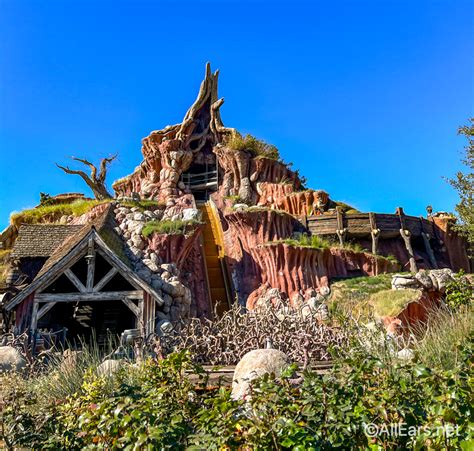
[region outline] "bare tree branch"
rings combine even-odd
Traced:
[[[78,161],[91,169],[90,177],[84,172],[80,170],[75,170],[71,169],[67,166],[62,166],[56,163],[56,166],[68,174],[79,175],[93,192],[96,199],[100,200],[112,198],[107,189],[105,183],[107,172],[107,165],[111,163],[117,156],[117,154],[108,158],[103,158],[101,161],[99,174],[97,177],[97,167],[88,160],[75,157],[71,157],[74,161]]]

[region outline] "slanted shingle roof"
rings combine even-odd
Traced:
[[[71,225],[33,224],[22,224],[19,229],[18,236],[13,247],[11,256],[16,258],[31,257],[50,257],[62,242],[67,238],[77,233],[83,226]]]
[[[90,222],[84,225],[74,227],[79,227],[74,234],[68,236],[63,242],[58,245],[38,274],[36,278],[38,278],[50,269],[56,263],[64,257],[78,244],[88,235],[93,227],[104,241],[111,249],[127,266],[131,267],[131,263],[126,256],[125,249],[125,244],[113,229],[118,226],[113,213],[114,208],[113,204],[108,204],[103,212],[96,218]]]

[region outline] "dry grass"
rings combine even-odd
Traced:
[[[6,278],[8,271],[9,266],[8,261],[9,257],[11,253],[11,249],[6,249],[8,250],[0,250],[0,285],[2,285],[6,282]]]
[[[255,157],[263,157],[279,161],[280,157],[278,149],[274,146],[249,134],[244,136],[237,132],[231,135],[226,141],[225,144],[230,148],[239,151],[246,151],[251,153]]]
[[[419,361],[425,365],[431,367],[437,367],[448,370],[453,368],[460,362],[460,358],[458,350],[459,344],[473,339],[474,333],[474,312],[472,307],[465,307],[454,313],[446,309],[438,309],[430,313],[427,325],[420,326],[413,330],[415,336],[421,337],[417,342],[415,346]]]
[[[62,216],[80,216],[86,213],[96,206],[105,203],[112,201],[101,201],[93,200],[89,201],[83,200],[79,200],[68,204],[62,204],[41,206],[12,214],[10,220],[11,224],[18,226],[24,223],[28,224],[45,223],[55,223],[59,221]]]

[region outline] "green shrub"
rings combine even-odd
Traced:
[[[189,233],[193,231],[196,225],[200,224],[200,221],[190,220],[187,221],[179,220],[174,221],[170,220],[164,220],[160,221],[151,221],[146,223],[142,231],[142,235],[147,238],[154,234],[167,234],[176,235],[185,234]]]
[[[457,310],[462,306],[470,305],[474,299],[474,295],[473,288],[469,281],[465,276],[463,271],[458,272],[460,273],[454,275],[454,280],[449,283],[446,287],[446,296],[445,301],[449,308],[453,310]]]
[[[403,363],[373,354],[356,340],[335,350],[335,365],[327,374],[321,375],[309,370],[305,371],[303,383],[295,384],[291,378],[296,368],[291,366],[278,381],[268,374],[253,383],[248,403],[231,400],[230,389],[204,390],[204,384],[191,382],[186,375],[186,370],[200,375],[205,383],[202,368],[192,365],[186,352],[176,353],[163,360],[142,362],[132,379],[123,370],[115,374],[113,391],[107,389],[105,380],[90,371],[85,374],[81,390],[63,401],[40,411],[21,380],[15,383],[16,388],[4,400],[1,417],[1,433],[9,448],[62,449],[213,449],[300,450],[341,448],[364,449],[469,449],[474,419],[472,405],[472,389],[473,341],[471,336],[457,350],[459,357],[456,365],[447,372],[415,363]],[[407,427],[419,428],[419,434],[367,436],[364,425],[371,423],[380,426],[402,423]],[[452,436],[442,435],[442,426],[456,428]]]
[[[274,146],[249,134],[244,136],[237,132],[235,132],[227,139],[225,143],[229,148],[240,151],[248,151],[255,157],[263,157],[275,160],[280,160],[279,150]]]

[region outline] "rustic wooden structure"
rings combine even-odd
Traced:
[[[108,210],[104,215],[92,224],[81,227],[80,231],[69,237],[53,252],[32,282],[9,301],[6,306],[6,311],[16,311],[15,329],[17,333],[28,331],[33,340],[41,338],[40,329],[46,329],[47,334],[51,334],[51,329],[69,328],[74,318],[76,327],[66,339],[72,340],[87,328],[96,329],[103,328],[108,313],[115,326],[110,330],[117,334],[121,332],[120,327],[138,329],[143,336],[154,331],[157,306],[163,305],[164,301],[156,291],[133,271],[120,247],[111,226],[107,221],[110,217]],[[93,314],[98,308],[101,313],[94,320]]]
[[[413,248],[413,240],[419,238],[423,240],[424,250],[428,256],[431,268],[438,268],[434,248],[441,243],[437,236],[436,225],[431,218],[409,216],[405,214],[402,208],[398,208],[395,214],[365,213],[346,213],[338,207],[335,213],[307,216],[302,220],[311,234],[316,235],[337,237],[341,245],[348,240],[356,240],[365,239],[370,240],[372,254],[379,254],[379,240],[401,238],[405,247],[411,272],[417,272],[417,265]]]

